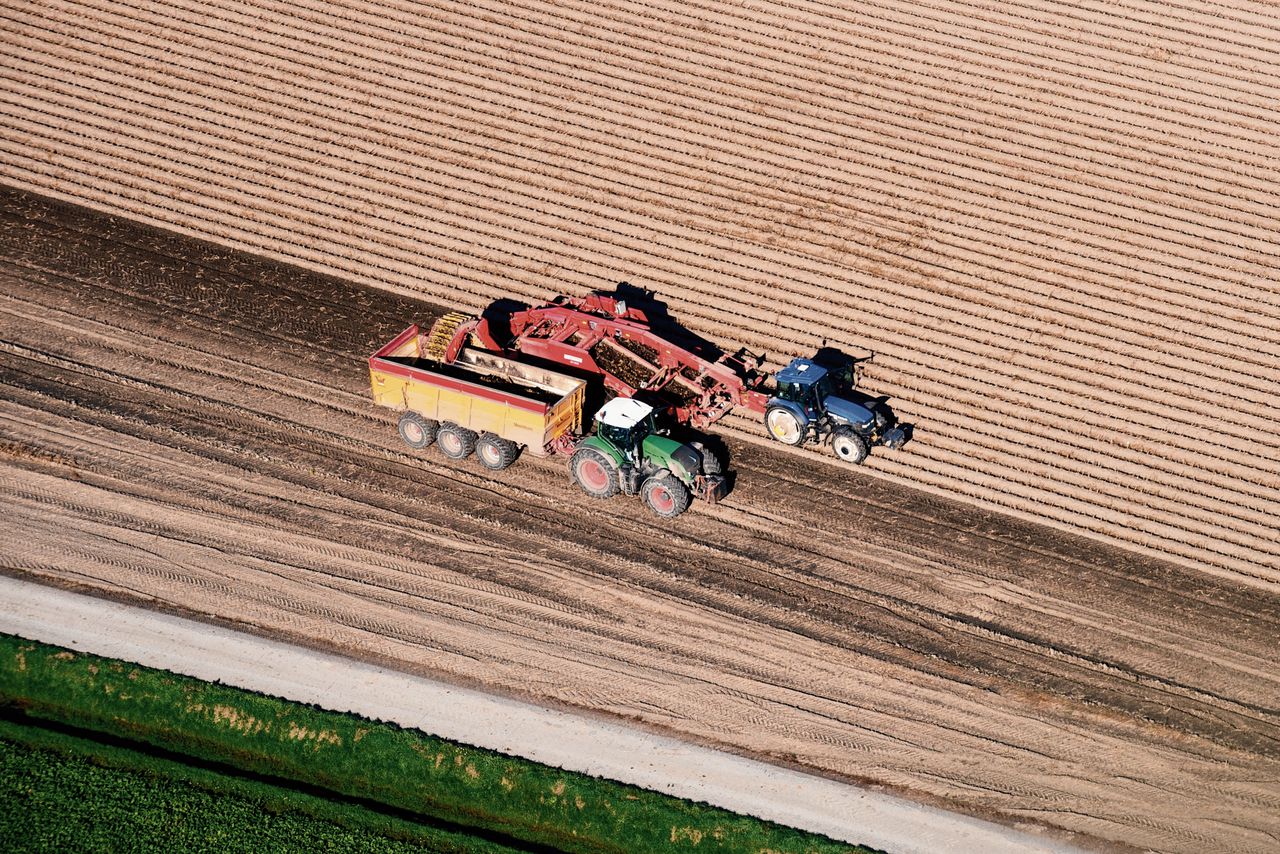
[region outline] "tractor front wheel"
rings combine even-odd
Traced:
[[[663,518],[675,518],[684,512],[690,504],[691,494],[685,485],[671,473],[646,478],[641,487],[642,496],[644,501],[654,513]]]
[[[472,431],[447,421],[438,428],[436,435],[437,444],[442,453],[450,459],[459,460],[463,459],[470,455],[475,449],[477,441],[477,434]]]
[[[867,457],[869,453],[869,446],[865,439],[848,427],[843,427],[836,430],[833,435],[832,442],[832,448],[835,455],[843,461],[852,464],[861,464]]]
[[[476,445],[476,456],[485,467],[494,470],[502,470],[511,465],[515,460],[518,453],[518,447],[515,443],[492,434],[486,433],[479,438]]]
[[[415,412],[410,411],[403,414],[399,419],[398,430],[401,437],[411,448],[420,449],[430,445],[435,438],[439,423],[433,420],[427,419]]]
[[[787,445],[796,446],[802,444],[805,434],[804,428],[794,413],[782,406],[775,406],[768,409],[765,415],[765,423],[768,432],[773,439]]]
[[[590,448],[585,448],[576,452],[570,462],[571,474],[580,487],[591,497],[601,499],[612,497],[619,490],[618,473],[611,463],[600,451]]]
[[[701,442],[694,441],[689,444],[698,451],[702,457],[702,473],[708,475],[721,475],[723,471],[720,461],[716,455]]]

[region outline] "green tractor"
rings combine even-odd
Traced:
[[[607,499],[620,491],[628,495],[639,495],[653,512],[664,518],[675,518],[687,509],[693,496],[714,504],[725,495],[726,485],[718,460],[698,442],[683,444],[662,434],[655,424],[653,407],[632,398],[619,398],[609,400],[595,415],[595,433],[578,443],[570,462],[571,475],[590,497]]]

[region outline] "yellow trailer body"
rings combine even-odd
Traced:
[[[489,433],[528,448],[535,455],[547,455],[556,441],[581,432],[585,381],[480,350],[463,349],[453,363],[446,365],[424,360],[422,336],[417,325],[406,330],[369,358],[371,383],[375,403],[400,411],[409,410],[438,423],[450,422],[479,434]]]

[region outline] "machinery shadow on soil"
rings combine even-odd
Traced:
[[[508,342],[512,336],[509,320],[512,315],[531,308],[529,304],[506,297],[495,300],[482,311],[481,318],[488,322],[491,333],[499,342]]]
[[[625,281],[619,283],[609,295],[625,303],[627,307],[641,310],[645,314],[651,328],[663,338],[709,362],[715,362],[726,354],[719,346],[686,328],[671,316],[666,303],[658,299],[653,291],[635,286]]]

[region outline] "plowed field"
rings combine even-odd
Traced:
[[[1280,601],[1275,594],[923,493],[854,470],[835,478],[826,462],[729,440],[738,482],[727,501],[662,524],[635,501],[619,499],[587,506],[559,461],[526,458],[501,475],[400,445],[391,414],[371,406],[362,358],[409,320],[429,321],[443,309],[10,192],[0,197],[0,505],[0,565],[6,571],[227,622],[262,633],[550,703],[590,709],[789,765],[888,788],[926,802],[1051,831],[1091,846],[1267,852],[1280,836],[1280,681],[1273,665]]]
[[[1280,162],[1280,23],[1273,6],[1256,2],[885,0],[864,3],[539,0],[411,3],[401,0],[43,0],[0,7],[0,179],[359,281],[474,309],[501,295],[532,300],[629,281],[656,290],[691,327],[715,341],[786,355],[812,352],[822,341],[876,354],[867,382],[919,428],[906,453],[875,455],[868,468],[881,476],[1257,584],[1280,582],[1280,440],[1276,428],[1280,330],[1277,166]]]

